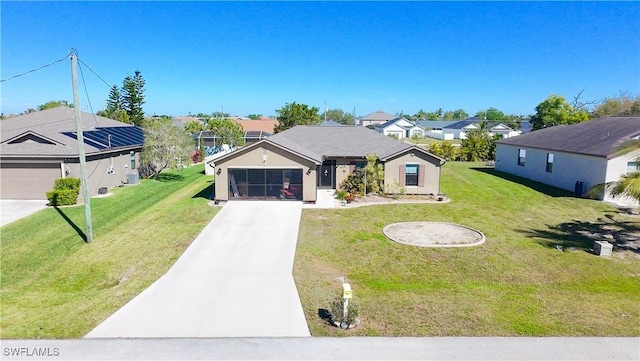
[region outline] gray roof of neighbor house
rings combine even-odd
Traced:
[[[476,120],[462,120],[464,121],[459,121],[444,127],[444,129],[461,129],[469,125],[473,124],[477,124],[479,122]]]
[[[365,128],[356,126],[329,127],[313,126],[297,126],[267,138],[268,141],[320,162],[329,157],[366,157],[367,154],[376,153],[380,159],[384,160],[389,157],[416,147],[410,144],[404,143]]]
[[[45,158],[58,157],[78,157],[79,150],[76,135],[75,110],[64,106],[54,108],[14,117],[1,121],[0,155],[2,158],[15,157]],[[83,131],[86,155],[108,153],[115,150],[134,149],[142,147],[143,140],[142,129],[136,126],[81,111],[81,120]]]
[[[640,137],[640,117],[606,117],[570,125],[560,125],[542,129],[511,138],[500,140],[496,143],[521,147],[527,147],[547,150],[596,156],[600,157],[613,158],[624,142]]]
[[[360,120],[373,121],[387,121],[396,118],[396,116],[392,115],[381,110],[376,110],[378,111],[373,112],[361,117]]]
[[[404,126],[398,125],[402,128],[407,129],[409,129],[416,126],[420,126],[415,123],[403,117],[396,117],[396,118],[389,120],[384,123],[376,125],[375,128],[385,128],[401,120],[407,121],[408,122],[413,125],[409,126]]]
[[[448,126],[456,123],[460,121],[447,121],[425,120],[418,120],[417,123],[420,126],[426,129],[441,129]]]

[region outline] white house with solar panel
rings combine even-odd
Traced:
[[[52,190],[56,179],[68,177],[80,178],[79,153],[76,129],[75,110],[64,106],[14,117],[1,121],[0,155],[0,199],[39,199],[46,200],[46,192]],[[87,166],[89,194],[93,196],[103,190],[138,181],[138,172],[139,158],[143,143],[142,128],[85,112],[81,112]]]

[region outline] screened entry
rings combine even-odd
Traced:
[[[251,199],[274,200],[278,199],[285,200],[302,200],[302,169],[261,169],[229,169],[229,199]]]

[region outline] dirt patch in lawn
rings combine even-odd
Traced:
[[[415,246],[424,247],[463,247],[476,246],[485,242],[485,237],[481,232],[461,225],[443,222],[402,222],[388,225],[383,229],[383,233],[392,240],[399,243]]]

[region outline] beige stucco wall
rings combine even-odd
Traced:
[[[357,161],[366,161],[366,158],[337,158],[336,161],[336,188],[339,188],[341,183],[349,176],[350,172],[350,168],[351,164]]]
[[[419,151],[411,151],[386,161],[384,165],[385,175],[385,192],[392,193],[398,192],[394,188],[393,184],[399,184],[400,165],[413,164],[425,165],[425,170],[424,187],[412,186],[405,186],[406,194],[436,194],[440,193],[440,175],[441,169],[439,159],[430,156]]]
[[[316,166],[314,162],[281,149],[271,144],[263,143],[258,146],[241,149],[226,158],[215,163],[215,201],[228,201],[228,169],[232,168],[255,169],[302,169],[303,185],[303,201],[308,202],[316,202]]]
[[[136,169],[131,170],[130,151],[124,151],[119,153],[113,153],[112,156],[105,155],[97,156],[87,156],[86,160],[88,183],[88,188],[90,196],[97,195],[99,188],[104,187],[110,189],[121,185],[127,181],[127,173],[137,173],[139,164],[139,152],[135,153],[136,163]],[[63,166],[69,170],[69,174],[65,177],[81,178],[80,164],[77,159],[72,163],[64,163]],[[83,198],[83,192],[81,189],[79,199],[80,203]],[[113,163],[113,172],[108,171]]]

